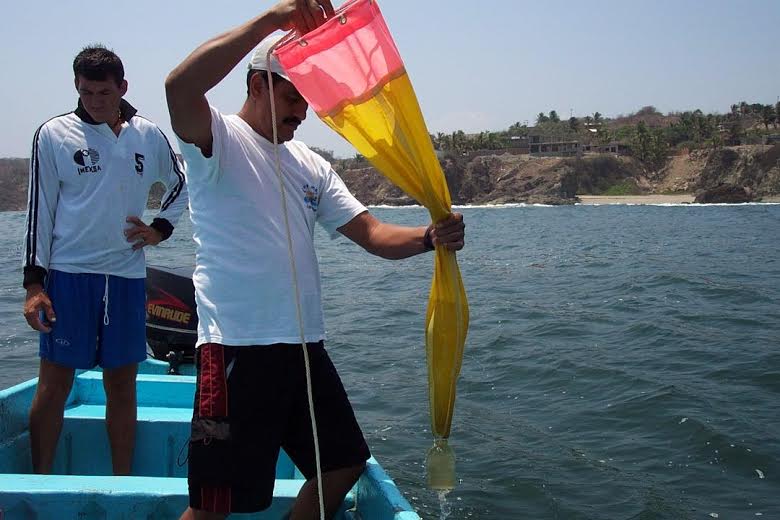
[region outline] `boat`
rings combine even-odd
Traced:
[[[100,369],[78,372],[67,400],[63,426],[51,475],[32,475],[28,421],[28,413],[36,388],[37,378],[0,391],[0,520],[61,519],[96,520],[160,520],[177,519],[188,503],[186,458],[194,398],[195,378],[187,331],[193,321],[179,327],[163,325],[147,317],[147,335],[156,346],[153,356],[139,364],[137,383],[138,417],[132,476],[112,476],[111,457],[105,426],[105,397]],[[420,518],[379,463],[371,457],[364,473],[345,499],[335,518],[347,520],[416,520]],[[271,507],[260,513],[230,515],[239,519],[279,519],[289,510],[305,479],[283,451],[277,463],[274,495]],[[168,343],[175,348],[165,353],[163,338],[165,331],[178,340]],[[168,316],[184,321],[184,314],[160,312],[158,316]],[[165,291],[174,300],[185,303],[187,298],[176,298],[171,291]],[[168,275],[183,276],[181,271],[167,271]],[[158,297],[156,305],[165,305]],[[148,296],[147,305],[155,300]]]

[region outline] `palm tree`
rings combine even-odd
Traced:
[[[452,140],[450,135],[439,133],[438,136],[439,144],[442,150],[447,151],[452,150]]]
[[[455,152],[460,153],[466,151],[467,147],[466,138],[465,133],[461,130],[452,133],[452,148]]]
[[[761,113],[762,121],[765,125],[765,127],[768,131],[770,124],[775,122],[775,111],[772,105],[765,105],[762,109]]]
[[[503,144],[498,134],[493,132],[488,132],[487,138],[486,145],[488,149],[494,150],[502,148]]]
[[[778,101],[775,106],[775,116],[774,127],[777,128],[780,123],[780,101]]]
[[[485,136],[486,132],[481,132],[476,136],[475,143],[475,148],[480,150],[486,148],[485,144],[487,140]]]
[[[522,131],[523,125],[519,122],[517,122],[513,124],[508,128],[508,132],[512,135],[515,135],[520,133]]]

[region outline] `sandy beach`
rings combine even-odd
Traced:
[[[637,205],[648,204],[679,204],[692,203],[694,200],[694,194],[658,195],[654,194],[652,195],[607,196],[589,195],[577,195],[583,205],[631,204]]]

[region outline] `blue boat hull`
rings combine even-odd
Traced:
[[[110,451],[105,428],[105,398],[100,371],[88,371],[78,374],[66,406],[65,417],[52,475],[31,475],[30,446],[27,419],[37,380],[32,380],[0,392],[0,519],[5,520],[25,519],[144,520],[177,518],[187,505],[186,458],[195,382],[193,375],[166,375],[168,364],[148,360],[140,365],[137,387],[138,403],[138,421],[132,477],[111,477]],[[376,460],[371,459],[365,472],[345,501],[337,518],[373,520],[420,520]],[[305,480],[283,452],[278,461],[273,504],[267,511],[250,515],[234,515],[230,518],[276,519],[289,509]]]

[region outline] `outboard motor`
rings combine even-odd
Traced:
[[[197,318],[194,287],[192,280],[193,268],[165,268],[158,266],[147,266],[147,275],[145,283],[146,295],[146,338],[155,359],[169,362],[174,373],[179,363],[193,363],[197,333]]]

